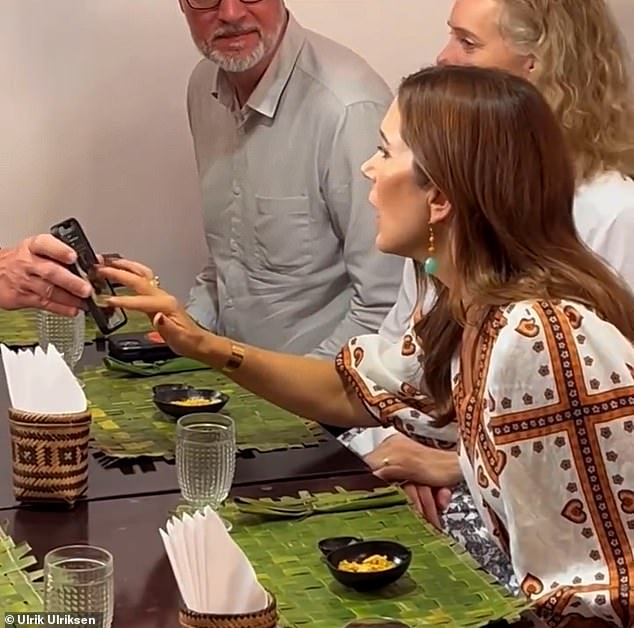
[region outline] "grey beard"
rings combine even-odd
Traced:
[[[245,57],[237,55],[227,55],[211,49],[205,50],[201,48],[203,55],[216,64],[224,71],[232,73],[237,73],[246,71],[257,65],[265,55],[265,47],[263,41],[260,41],[255,49],[249,55]]]
[[[284,27],[284,22],[280,22],[274,33],[260,40],[257,46],[248,56],[244,57],[239,55],[228,55],[220,53],[212,48],[211,42],[205,41],[198,43],[198,47],[202,54],[207,58],[218,65],[221,69],[227,72],[234,73],[244,72],[256,66],[277,43]]]

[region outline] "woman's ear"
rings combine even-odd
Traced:
[[[451,203],[443,192],[433,185],[427,193],[427,204],[429,208],[429,224],[431,225],[439,223],[447,219],[452,209]]]

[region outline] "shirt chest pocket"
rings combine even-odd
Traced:
[[[256,217],[254,227],[255,255],[261,265],[268,270],[293,271],[299,274],[303,270],[307,272],[306,267],[311,258],[311,225],[310,200],[308,196],[285,197],[267,197],[256,195]]]

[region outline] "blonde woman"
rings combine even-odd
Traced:
[[[450,34],[448,43],[438,56],[437,63],[498,67],[528,79],[541,91],[561,124],[575,165],[576,183],[574,218],[581,239],[634,287],[634,165],[634,96],[625,45],[615,19],[604,0],[455,0],[448,22]],[[390,430],[375,429],[354,431],[344,436],[351,448],[365,458],[369,465],[387,480],[410,481],[406,488],[410,497],[427,518],[450,532],[476,555],[486,567],[506,583],[511,576],[510,566],[487,539],[482,524],[464,487],[454,491],[453,498],[442,519],[437,511],[446,508],[448,501],[447,491],[440,490],[440,499],[435,503],[430,489],[420,482],[430,464],[442,464],[441,454]],[[397,341],[409,324],[412,313],[418,308],[427,309],[434,303],[434,295],[429,293],[420,298],[413,264],[407,263],[398,300],[379,332],[386,338]]]

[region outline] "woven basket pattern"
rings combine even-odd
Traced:
[[[86,492],[88,481],[88,446],[90,435],[91,415],[89,411],[83,413],[52,415],[26,413],[15,409],[9,409],[9,418],[12,456],[14,495],[17,500],[27,502],[36,501],[73,503]]]
[[[269,606],[261,611],[253,613],[234,615],[225,615],[201,614],[185,609],[181,609],[179,613],[179,620],[182,628],[276,628],[278,621],[278,615],[275,597],[271,596],[271,602]]]

